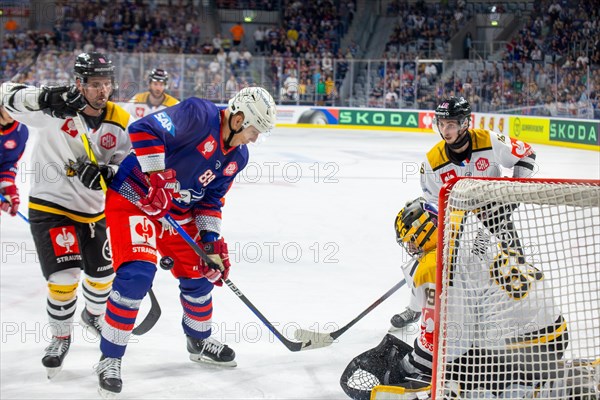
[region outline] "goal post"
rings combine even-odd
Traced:
[[[445,399],[444,393],[459,386],[461,399],[500,398],[505,399],[600,399],[600,180],[484,178],[462,178],[452,179],[442,187],[439,199],[438,242],[438,257],[432,398]]]

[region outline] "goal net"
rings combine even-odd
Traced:
[[[528,180],[479,178],[456,179],[443,188],[440,195],[437,294],[434,360],[433,399],[453,398],[446,394],[459,388],[461,399],[499,398],[506,399],[600,399],[600,181]]]

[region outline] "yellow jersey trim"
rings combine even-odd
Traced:
[[[66,211],[54,207],[41,205],[29,202],[29,209],[45,212],[58,215],[62,215],[67,217],[74,221],[82,223],[92,223],[97,222],[105,218],[104,212],[94,217],[85,217]]]

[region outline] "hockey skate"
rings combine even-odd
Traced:
[[[84,308],[81,315],[81,324],[87,332],[97,338],[101,336],[102,327],[101,323],[102,321],[103,315],[94,315],[90,313],[86,308]]]
[[[233,367],[238,366],[235,360],[235,352],[229,347],[212,338],[201,339],[197,339],[187,336],[187,348],[190,354],[190,360],[196,362],[205,363],[222,366]]]
[[[101,396],[106,399],[115,397],[122,390],[121,369],[121,358],[110,358],[103,355],[100,359],[100,362],[94,367],[99,379],[99,384],[98,391]]]
[[[46,367],[48,379],[52,379],[61,371],[64,359],[68,352],[71,340],[70,336],[65,337],[53,337],[49,346],[45,350],[45,355],[42,359],[42,364]]]
[[[420,319],[421,313],[414,311],[407,307],[406,310],[399,314],[394,315],[391,319],[391,323],[392,327],[390,327],[389,332],[392,332],[403,328],[412,323],[416,322]]]

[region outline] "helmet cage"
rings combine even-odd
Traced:
[[[397,242],[411,255],[419,254],[431,250],[437,246],[437,209],[422,198],[419,198],[415,200],[407,203],[405,207],[398,213],[395,223]]]

